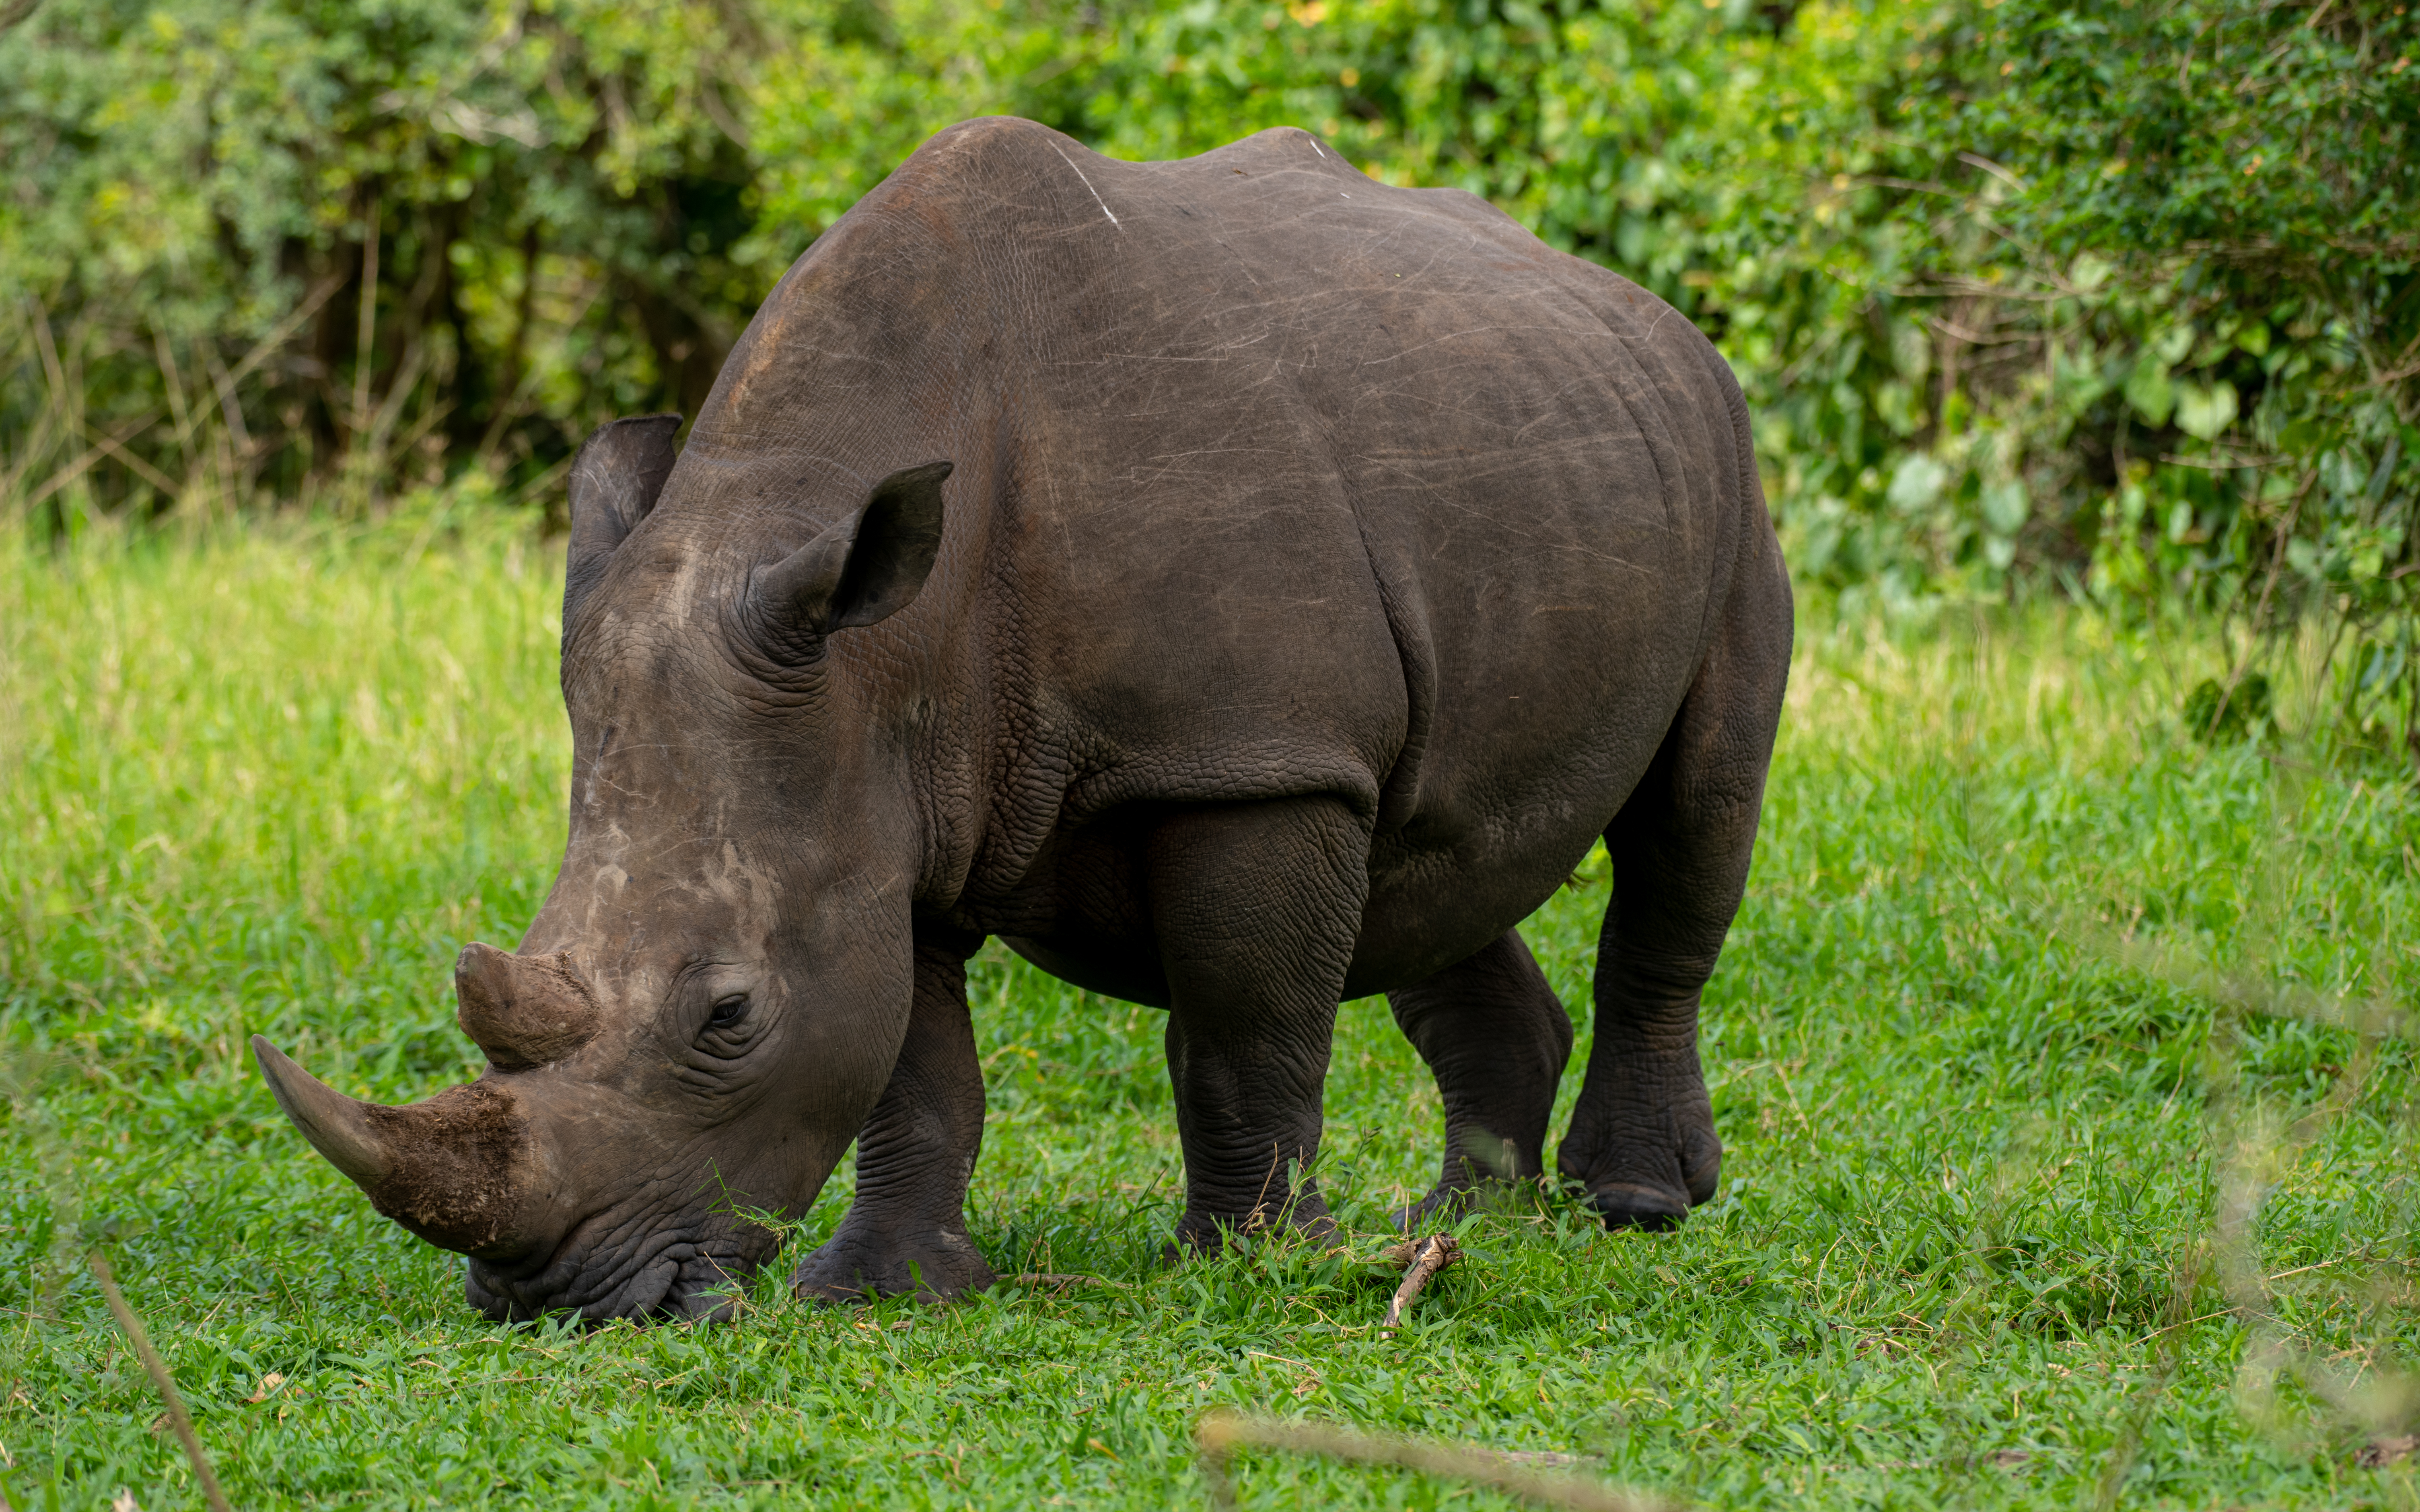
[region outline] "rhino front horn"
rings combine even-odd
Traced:
[[[256,1059],[281,1110],[325,1159],[371,1195],[394,1173],[394,1159],[370,1114],[372,1106],[328,1088],[264,1038],[256,1034],[251,1041]]]
[[[280,1108],[318,1152],[364,1191],[381,1213],[438,1246],[470,1255],[505,1250],[528,1188],[533,1151],[527,1124],[514,1097],[484,1081],[449,1088],[424,1102],[396,1108],[355,1100],[326,1086],[259,1035],[251,1041],[257,1060]]]

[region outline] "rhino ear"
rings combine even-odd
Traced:
[[[683,420],[677,412],[617,419],[598,428],[582,443],[570,470],[568,488],[570,521],[563,621],[567,636],[577,605],[602,576],[613,552],[655,505],[675,459],[674,439]]]
[[[936,461],[893,472],[876,486],[862,507],[804,546],[753,573],[748,597],[750,627],[765,653],[794,666],[815,658],[831,631],[876,624],[913,602],[935,563],[944,527],[941,485],[954,468],[950,461]]]

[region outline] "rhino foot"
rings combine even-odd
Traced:
[[[1692,1207],[1712,1200],[1718,1185],[1723,1149],[1693,1052],[1685,1057],[1638,1057],[1622,1067],[1636,1077],[1618,1099],[1609,1097],[1592,1106],[1588,1088],[1559,1155],[1563,1185],[1598,1212],[1607,1227],[1663,1231],[1678,1227]]]
[[[1710,1128],[1682,1127],[1668,1146],[1621,1150],[1628,1159],[1608,1160],[1580,1170],[1566,1163],[1561,1175],[1565,1189],[1598,1212],[1608,1229],[1634,1228],[1661,1232],[1679,1227],[1692,1207],[1712,1200],[1719,1180],[1721,1146]]]
[[[804,1300],[832,1304],[866,1302],[887,1296],[911,1295],[923,1303],[949,1302],[993,1286],[999,1277],[963,1231],[930,1230],[915,1235],[877,1231],[854,1231],[845,1222],[842,1229],[804,1259],[792,1278],[794,1294]]]
[[[1599,1213],[1606,1229],[1635,1228],[1654,1233],[1677,1229],[1687,1215],[1688,1204],[1657,1188],[1626,1183],[1618,1183],[1588,1191],[1585,1196],[1586,1204]]]

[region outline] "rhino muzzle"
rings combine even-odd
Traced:
[[[512,1254],[521,1247],[516,1231],[535,1178],[532,1132],[514,1094],[485,1080],[449,1088],[422,1103],[395,1107],[362,1102],[327,1087],[259,1035],[253,1037],[252,1048],[280,1108],[317,1149],[366,1194],[379,1211],[435,1246],[482,1257]]]

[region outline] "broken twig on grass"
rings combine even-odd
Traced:
[[[1228,1464],[1235,1447],[1251,1447],[1315,1455],[1354,1463],[1393,1465],[1425,1474],[1477,1483],[1535,1504],[1587,1512],[1677,1512],[1686,1504],[1569,1475],[1545,1475],[1523,1469],[1508,1455],[1498,1452],[1355,1431],[1320,1424],[1293,1422],[1212,1411],[1200,1420],[1195,1434],[1215,1505],[1224,1508],[1236,1504]]]
[[[192,1425],[190,1417],[163,1358],[155,1350],[140,1322],[115,1283],[105,1255],[98,1247],[88,1252],[87,1261],[108,1305],[164,1403],[168,1417],[195,1472],[212,1512],[232,1512]]]
[[[1406,1273],[1389,1304],[1382,1328],[1389,1331],[1399,1326],[1403,1313],[1435,1273],[1462,1257],[1457,1242],[1449,1234],[1437,1233],[1390,1247],[1384,1255],[1388,1260],[1407,1266]]]

